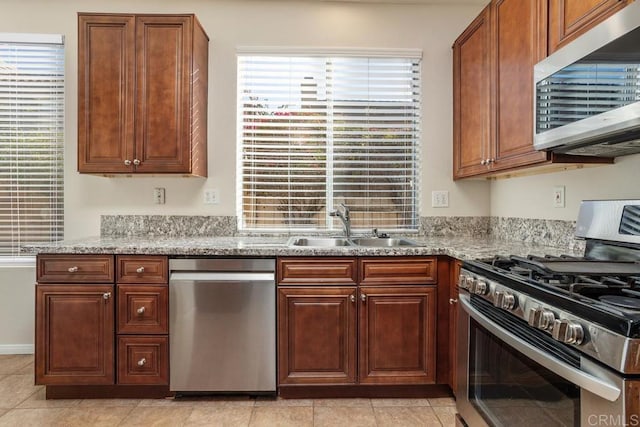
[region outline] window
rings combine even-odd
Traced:
[[[0,33],[0,257],[19,257],[21,245],[60,240],[63,236],[63,132],[64,82],[64,49],[61,36]]]
[[[416,230],[418,226],[419,136],[420,108],[420,55],[403,57],[319,56],[286,56],[241,54],[238,58],[238,202],[239,228],[244,230],[341,229],[340,221],[328,214],[342,202],[351,209],[352,228],[369,229],[374,227],[393,230]]]

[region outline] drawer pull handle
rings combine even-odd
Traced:
[[[141,273],[143,273],[145,269],[144,268],[143,266],[142,266],[138,268],[137,267],[136,272],[140,274]]]
[[[451,298],[449,300],[449,304],[452,305],[457,303],[458,301],[457,299]]]
[[[146,358],[144,358],[140,359],[137,363],[137,365],[141,367],[145,365],[146,363]]]
[[[351,294],[353,295],[350,295],[350,298],[351,302],[355,302],[356,300],[356,299],[355,295]]]
[[[367,297],[366,294],[362,293],[361,296],[361,300],[362,302],[366,302]]]
[[[103,293],[103,299],[106,300],[110,299],[111,295],[111,292],[105,292],[107,293]]]
[[[78,271],[78,267],[76,266],[71,266],[73,267],[69,267],[68,270],[69,273],[74,273]]]
[[[143,315],[145,312],[145,307],[143,306],[141,307],[136,310],[138,315]]]

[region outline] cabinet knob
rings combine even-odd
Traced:
[[[126,160],[125,158],[124,163],[126,166],[130,166],[132,164],[131,160],[127,159]]]
[[[488,164],[486,163],[488,162],[484,159],[482,159],[480,163],[482,165]]]
[[[355,302],[356,300],[356,299],[355,295],[351,294],[353,295],[350,295],[350,298],[351,302]]]
[[[495,159],[493,158],[487,160],[487,164],[491,164],[495,163]]]
[[[141,273],[143,273],[145,269],[144,268],[143,266],[142,266],[138,268],[137,267],[136,272],[140,274]]]
[[[362,293],[361,294],[361,301],[364,302],[365,302],[367,297],[366,294]]]
[[[111,292],[107,292],[103,294],[103,299],[106,300],[110,299],[111,297]]]
[[[451,298],[449,300],[449,304],[452,305],[457,303],[458,301],[457,299]]]
[[[145,365],[146,363],[146,358],[144,358],[140,359],[137,363],[137,365],[141,367]]]
[[[133,164],[137,166],[141,164],[141,161],[138,159],[134,159],[133,162]]]
[[[73,267],[69,267],[68,270],[69,273],[74,273],[78,271],[78,267],[76,266],[71,266]]]
[[[143,306],[139,308],[136,311],[138,315],[143,315],[145,312],[145,307]]]

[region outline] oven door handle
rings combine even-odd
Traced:
[[[468,295],[460,294],[459,301],[466,312],[477,322],[483,327],[507,344],[544,367],[574,384],[602,398],[613,402],[617,400],[622,391],[615,385],[559,361],[521,339],[513,336],[501,327],[497,325],[490,320],[471,306]]]

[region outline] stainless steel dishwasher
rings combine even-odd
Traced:
[[[180,258],[170,260],[170,316],[170,389],[178,394],[199,392],[242,393],[274,393],[276,389],[276,322],[275,259],[242,259]]]

